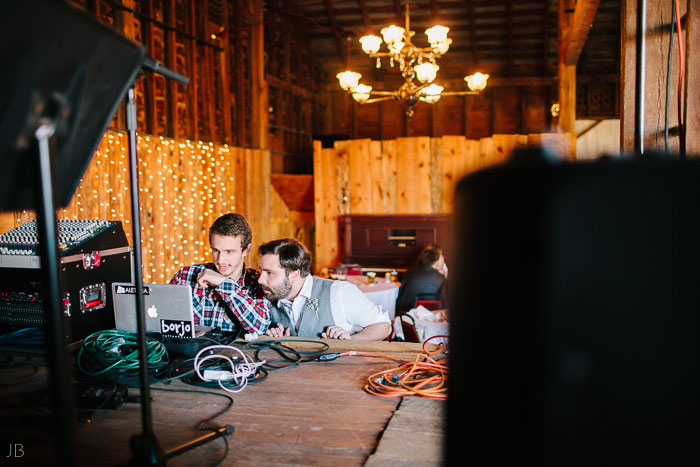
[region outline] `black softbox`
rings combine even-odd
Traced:
[[[54,154],[57,171],[57,204],[64,207],[68,204],[87,166],[119,104],[134,81],[144,61],[145,53],[142,47],[59,0],[0,1],[0,103],[0,209],[35,209],[34,188],[38,177],[32,149],[32,133],[40,118],[49,118],[57,123]]]

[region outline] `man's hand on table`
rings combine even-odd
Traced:
[[[329,326],[321,335],[322,338],[335,339],[351,339],[350,334],[342,328],[338,326]]]
[[[290,336],[290,328],[285,328],[279,323],[275,326],[270,326],[265,333],[267,335],[273,337],[283,337]]]

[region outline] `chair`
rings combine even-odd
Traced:
[[[416,299],[415,303],[415,307],[422,306],[425,308],[429,310],[437,310],[442,308],[442,302],[439,300],[424,300]]]
[[[415,326],[415,321],[412,316],[407,314],[403,314],[400,319],[404,337],[405,342],[421,343],[417,333]]]

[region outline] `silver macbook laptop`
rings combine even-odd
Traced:
[[[190,285],[155,284],[144,284],[144,309],[146,316],[146,333],[156,332],[169,337],[189,338],[195,336],[195,330]],[[134,284],[114,282],[112,287],[116,329],[129,332],[137,332],[136,301],[136,289]]]

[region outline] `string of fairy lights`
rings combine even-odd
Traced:
[[[141,135],[137,137],[137,149],[139,160],[139,193],[144,282],[167,282],[178,269],[187,264],[210,261],[207,229],[215,219],[224,213],[235,211],[235,154],[228,145]],[[129,185],[128,141],[125,132],[107,131],[78,187],[71,203],[56,215],[61,219],[96,219],[121,220],[131,245],[131,211]]]

